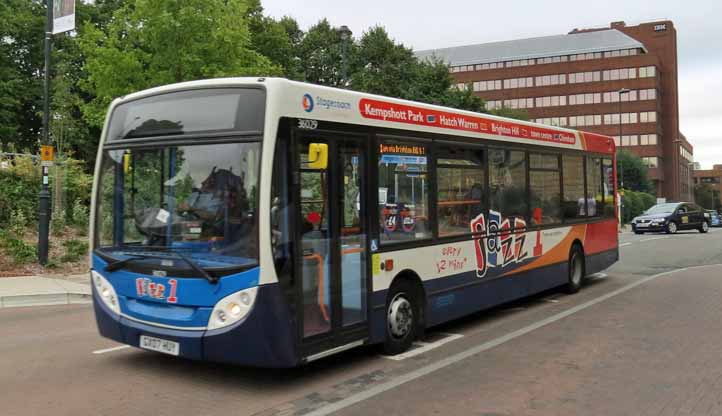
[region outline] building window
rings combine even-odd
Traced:
[[[640,122],[643,123],[651,123],[656,122],[657,118],[656,116],[656,112],[642,112],[640,113],[639,114]]]
[[[639,68],[639,78],[654,77],[656,72],[656,68],[653,66],[646,66],[648,67],[643,67]]]

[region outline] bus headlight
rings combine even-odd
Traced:
[[[93,284],[99,297],[103,303],[115,313],[120,314],[119,300],[113,286],[99,273],[93,270],[91,273],[92,284]]]
[[[258,290],[257,286],[237,292],[222,299],[215,305],[208,322],[208,330],[219,329],[235,323],[244,318],[252,308]]]

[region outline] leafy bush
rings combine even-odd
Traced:
[[[623,220],[625,223],[630,221],[635,217],[640,215],[656,203],[656,199],[653,195],[643,192],[637,192],[629,190],[624,190],[623,202],[624,202]]]
[[[35,165],[30,157],[17,157],[10,165],[7,169],[0,170],[0,221],[0,225],[10,225],[11,217],[15,217],[12,224],[16,224],[19,219],[24,218],[26,222],[23,227],[36,220],[37,216],[37,212],[38,193],[40,185],[40,175],[39,166]]]
[[[18,209],[11,212],[10,217],[8,222],[9,230],[16,236],[21,236],[23,235],[28,224],[28,220],[23,211]]]
[[[11,217],[14,217],[13,224],[19,225],[18,220],[25,219],[25,226],[35,223],[37,219],[38,194],[41,184],[41,177],[40,166],[29,157],[20,156],[14,159],[7,169],[0,169],[0,222],[0,226],[10,226]],[[66,221],[74,224],[83,223],[87,224],[87,207],[90,201],[90,193],[92,186],[92,175],[84,172],[82,162],[71,158],[65,158],[61,174],[63,178],[62,184],[67,200],[86,206],[85,210],[74,208],[66,211]],[[51,183],[60,169],[51,169]],[[80,218],[76,220],[68,215],[75,215],[76,211]]]
[[[79,261],[82,257],[86,255],[88,251],[88,244],[86,241],[78,240],[68,240],[63,243],[65,250],[65,254],[61,257],[60,262],[75,262]]]
[[[87,235],[89,224],[89,209],[85,202],[80,200],[81,199],[76,199],[73,205],[72,209],[72,213],[73,223],[77,228],[81,235]]]
[[[66,215],[64,210],[59,210],[53,214],[51,221],[51,231],[54,236],[58,236],[62,235],[65,231],[66,225],[67,225],[66,220]]]
[[[640,192],[640,196],[642,200],[643,210],[645,211],[656,204],[656,199],[654,195],[648,193]]]
[[[15,264],[24,264],[32,262],[37,259],[37,252],[36,247],[25,243],[22,239],[8,236],[6,233],[0,239],[0,246],[5,249],[6,254],[11,257]]]
[[[85,173],[83,166],[83,162],[72,158],[64,158],[62,171],[63,179],[62,183],[67,201],[72,201],[73,206],[66,210],[72,217],[68,218],[68,222],[78,225],[83,224],[87,227],[88,219],[88,207],[89,205],[93,179],[92,174]],[[79,212],[75,207],[81,204],[85,212]],[[76,212],[81,218],[75,218]]]

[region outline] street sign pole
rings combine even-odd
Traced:
[[[41,189],[39,193],[38,218],[38,261],[42,266],[46,265],[48,261],[49,241],[49,232],[51,216],[49,181],[49,167],[46,161],[46,157],[45,153],[50,145],[49,127],[50,109],[50,70],[51,48],[53,26],[53,0],[46,0],[47,14],[47,19],[45,31],[44,46],[45,63],[44,68],[44,103],[43,128],[41,157],[43,161],[42,168],[42,180]],[[50,161],[52,161],[52,149],[50,155]]]

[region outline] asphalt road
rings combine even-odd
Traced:
[[[123,348],[98,336],[89,306],[38,307],[0,310],[0,415],[217,415],[291,415],[295,414],[402,415],[631,415],[722,414],[722,306],[722,256],[722,230],[716,229],[706,235],[686,231],[674,236],[622,234],[620,241],[621,261],[603,274],[592,278],[579,294],[571,296],[550,292],[457,321],[430,331],[423,345],[403,359],[393,360],[378,355],[375,348],[360,348],[293,370],[259,370],[192,362],[132,348]]]

